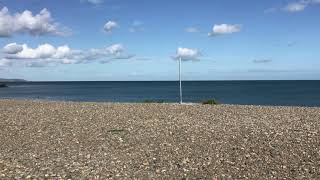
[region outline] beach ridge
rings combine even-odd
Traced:
[[[114,103],[98,103],[56,102],[20,100],[0,100],[0,179],[13,178],[69,178],[76,179],[85,177],[127,179],[173,178],[236,179],[261,179],[282,178],[293,179],[297,178],[316,179],[320,178],[320,108],[300,107],[222,105],[190,105],[147,103],[128,104]]]

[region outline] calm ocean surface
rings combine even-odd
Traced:
[[[27,99],[61,100],[70,101],[84,101],[107,102],[142,102],[145,100],[162,100],[168,102],[177,102],[179,93],[178,88],[178,83],[173,81],[151,81],[147,82],[30,82],[8,83],[9,88],[0,88],[0,98]],[[301,106],[320,106],[320,81],[188,81],[183,83],[183,96],[185,102],[198,102],[213,98],[224,104],[242,104],[265,105],[278,105]]]

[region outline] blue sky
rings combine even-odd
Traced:
[[[320,20],[320,0],[289,0],[285,1],[273,0],[264,1],[250,0],[246,1],[226,0],[222,1],[210,0],[135,0],[33,0],[0,0],[0,45],[2,49],[0,56],[0,78],[21,78],[34,81],[75,80],[173,80],[177,79],[177,58],[183,58],[183,79],[188,80],[211,80],[296,79],[320,79]]]

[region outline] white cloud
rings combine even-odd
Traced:
[[[103,3],[105,1],[101,0],[80,0],[80,2],[84,2],[89,3],[94,5],[98,5]]]
[[[191,33],[195,33],[199,32],[199,29],[195,27],[189,27],[185,29],[186,32]]]
[[[308,7],[312,5],[320,4],[320,0],[299,0],[297,1],[291,2],[285,5],[284,7],[278,8],[275,7],[267,9],[263,12],[268,13],[273,13],[279,10],[282,10],[291,13],[295,13],[303,11]]]
[[[120,44],[114,44],[106,48],[106,51],[110,53],[110,54],[117,55],[123,52],[124,50],[123,46]]]
[[[299,0],[301,1],[293,2],[288,4],[283,8],[285,11],[294,13],[295,12],[300,12],[306,9],[308,6],[316,4],[320,4],[320,0]]]
[[[235,33],[241,31],[241,25],[235,25],[225,24],[222,24],[218,25],[214,25],[212,29],[212,30],[213,31],[208,34],[209,36],[213,36],[229,34]]]
[[[3,55],[4,59],[11,60],[24,60],[27,62],[27,66],[32,67],[40,67],[45,66],[51,64],[74,64],[87,63],[96,60],[103,62],[110,60],[119,59],[129,59],[135,56],[133,55],[127,55],[124,51],[124,47],[120,44],[114,44],[105,48],[97,49],[92,49],[84,51],[82,50],[75,50],[66,45],[62,46],[56,47],[50,44],[42,44],[35,48],[31,48],[26,44],[22,44],[13,43],[6,45],[3,49],[4,54]],[[22,49],[15,48],[17,47],[22,47]]]
[[[184,61],[195,60],[200,60],[198,59],[202,56],[201,55],[200,51],[196,49],[192,49],[179,47],[177,50],[176,56],[175,54],[173,57],[174,59],[179,60],[177,59],[182,58],[180,59]]]
[[[11,14],[6,6],[0,10],[0,37],[9,37],[17,33],[24,33],[36,36],[47,35],[67,35],[71,31],[66,28],[61,28],[57,22],[51,17],[51,13],[46,9],[41,10],[39,14],[33,15],[31,11],[26,10],[21,13]]]
[[[12,66],[12,61],[11,61],[7,59],[0,59],[0,67],[5,67]]]
[[[104,30],[109,33],[111,33],[113,29],[114,29],[118,27],[118,23],[114,21],[108,21],[104,26]]]
[[[11,44],[7,44],[3,49],[3,52],[7,54],[15,54],[23,50],[23,49],[22,45],[20,45],[16,43],[9,43]]]
[[[308,4],[301,2],[294,2],[296,3],[291,3],[287,5],[284,9],[285,11],[292,12],[297,12],[302,11],[306,8]]]

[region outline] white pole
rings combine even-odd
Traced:
[[[180,104],[182,104],[182,90],[181,77],[181,56],[179,59],[179,78],[180,92]]]

